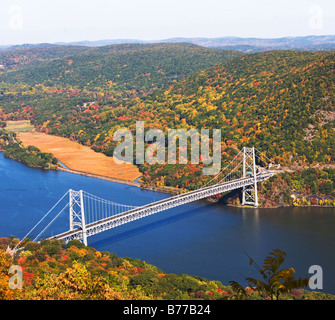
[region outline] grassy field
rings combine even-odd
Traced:
[[[95,175],[119,180],[130,181],[136,180],[141,174],[137,167],[131,164],[126,164],[119,165],[115,163],[113,157],[109,157],[101,153],[97,153],[90,148],[70,140],[66,138],[50,135],[33,130],[33,126],[30,125],[30,121],[8,121],[7,124],[6,130],[16,132],[19,140],[21,140],[24,146],[35,146],[43,152],[52,153],[59,161],[72,170]]]
[[[19,121],[7,121],[6,124],[6,130],[12,132],[29,132],[33,130],[34,128],[30,123],[30,121],[28,120],[21,120]]]
[[[86,173],[117,179],[129,181],[133,181],[141,175],[137,167],[131,164],[125,164],[119,165],[115,163],[113,157],[109,157],[101,153],[97,153],[90,148],[62,137],[54,136],[39,132],[32,131],[30,132],[19,132],[18,137],[22,142],[24,146],[32,145],[38,147],[43,152],[51,153],[61,162],[66,165],[69,169]]]

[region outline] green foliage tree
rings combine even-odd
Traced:
[[[285,260],[286,254],[285,252],[279,249],[274,249],[264,261],[263,267],[260,267],[253,259],[249,257],[249,264],[254,266],[261,276],[262,280],[254,279],[256,278],[247,277],[246,279],[250,287],[254,288],[264,299],[268,297],[272,300],[278,300],[282,294],[286,294],[295,289],[300,288],[307,287],[309,282],[309,278],[300,278],[296,279],[294,275],[295,271],[292,267],[285,269],[280,269]],[[247,298],[247,292],[237,281],[229,281],[233,289],[236,293],[236,297],[241,298]]]

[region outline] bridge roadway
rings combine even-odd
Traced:
[[[100,233],[107,230],[156,213],[191,202],[236,189],[254,184],[254,177],[248,177],[246,178],[240,178],[232,181],[214,185],[186,193],[174,196],[155,202],[118,214],[109,217],[86,225],[85,227],[86,237]],[[81,228],[76,228],[49,238],[56,239],[62,239],[66,242],[73,240],[83,240],[83,232]],[[256,175],[257,182],[262,182],[274,174],[274,172],[264,171]]]

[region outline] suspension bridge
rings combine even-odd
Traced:
[[[63,239],[66,243],[72,240],[81,240],[86,246],[88,237],[153,214],[157,213],[188,203],[237,189],[242,188],[242,205],[259,206],[258,202],[257,183],[264,181],[278,172],[270,169],[275,165],[265,155],[254,148],[250,148],[244,147],[219,174],[215,176],[203,186],[199,189],[167,198],[141,206],[134,206],[121,204],[104,199],[81,190],[80,191],[68,190],[63,196],[28,233],[23,239],[27,237],[38,229],[47,218],[53,217],[32,241],[38,241],[63,212],[68,212],[69,216],[69,230],[50,236],[43,238],[56,239]],[[63,207],[61,204],[65,199],[69,199]],[[265,163],[267,167],[260,166]],[[54,211],[58,211],[55,215]]]

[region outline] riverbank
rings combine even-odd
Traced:
[[[111,182],[133,186],[144,190],[148,190],[173,195],[181,194],[190,191],[185,189],[178,189],[173,187],[144,185],[139,182],[135,181],[128,181],[104,176],[70,169],[65,167],[63,163],[58,163],[58,165],[53,165],[48,167],[30,166],[29,167],[42,169],[47,170],[57,170],[92,178],[109,181]],[[262,194],[260,197],[260,204],[259,209],[274,209],[286,207],[321,207],[328,208],[333,206],[331,205],[324,205],[325,199],[323,199],[316,202],[320,204],[312,204],[312,202],[307,200],[303,197],[304,201],[297,202],[296,197],[293,201],[293,204],[282,204],[278,205],[274,204],[268,205],[267,200]],[[233,203],[226,203],[225,205],[229,207],[242,208],[256,208],[252,206],[243,206],[239,204],[240,202],[236,200],[236,194],[230,200],[228,196],[228,201],[233,201]],[[211,203],[215,203],[221,200],[217,198],[208,198],[205,200]],[[21,162],[17,159],[10,157],[10,159]],[[267,204],[266,206],[263,204]]]
[[[42,166],[45,169],[55,169],[85,176],[138,187],[142,189],[160,192],[173,195],[184,193],[190,190],[173,187],[144,184],[138,181],[142,175],[137,166],[130,164],[119,165],[115,163],[113,157],[109,157],[101,153],[96,152],[87,146],[84,146],[67,138],[55,136],[33,130],[26,131],[22,124],[18,125],[11,123],[12,130],[16,130],[19,125],[21,131],[15,132],[20,141],[13,141],[22,148],[25,146],[35,146],[43,152],[47,152],[59,160],[54,163]],[[299,169],[295,171],[291,170],[283,172],[268,180],[259,186],[259,196],[260,208],[274,208],[299,206],[306,207],[310,206],[321,207],[329,207],[335,206],[334,192],[335,169],[323,167],[319,168]],[[235,193],[225,196],[225,204],[240,207],[240,195]],[[216,198],[209,198],[208,201],[215,202],[220,199]],[[40,167],[38,163],[32,167]]]
[[[64,167],[59,166],[55,169],[57,170],[67,172],[97,179],[109,181],[122,184],[129,185],[143,189],[168,194],[175,195],[180,194],[184,192],[188,191],[183,189],[178,189],[170,187],[164,187],[148,186],[144,185],[139,182],[122,180],[108,177],[89,173],[72,170]]]
[[[10,238],[0,238],[0,256],[3,266],[0,275],[4,280],[2,286],[3,291],[2,300],[32,300],[37,299],[60,300],[104,300],[108,299],[145,300],[232,300],[240,299],[247,300],[268,300],[268,292],[255,290],[247,287],[244,295],[239,295],[233,286],[201,277],[185,274],[167,273],[156,266],[139,259],[118,256],[114,253],[96,250],[95,248],[84,245],[78,241],[72,241],[67,244],[58,240],[46,240],[42,243],[30,242],[25,243],[26,249],[18,255],[13,255],[13,261],[7,258],[6,252],[16,244],[18,239]],[[284,300],[335,300],[335,295],[321,292],[311,292],[301,288],[298,284],[288,292],[279,296],[278,299]],[[21,290],[5,290],[10,277],[6,271],[13,262],[24,270],[24,285]],[[78,282],[87,284],[84,290],[77,290]],[[53,262],[46,272],[44,260]],[[63,278],[70,280],[63,282]],[[96,287],[102,288],[96,291]]]
[[[109,181],[111,182],[133,186],[144,190],[148,190],[172,195],[176,195],[184,193],[190,191],[186,189],[178,189],[173,187],[161,186],[153,186],[141,184],[140,182],[134,181],[127,181],[95,174],[73,170],[65,167],[63,163],[58,163],[58,165],[53,165],[48,167],[30,166],[29,167],[42,169],[47,170],[57,170],[92,178]],[[310,201],[297,202],[295,198],[293,201],[293,204],[287,204],[275,205],[275,204],[264,206],[263,202],[266,203],[264,196],[260,196],[261,200],[258,209],[276,209],[286,207],[288,208],[293,207],[322,207],[326,208],[333,207],[330,205],[323,205],[322,203],[327,200],[323,199],[321,200],[320,204],[312,204]],[[244,206],[240,205],[236,198],[232,198],[227,201],[232,201],[235,203],[226,203],[225,206],[239,208],[256,208],[252,206]],[[211,197],[204,200],[211,203],[215,203],[220,201],[220,199]],[[10,159],[21,162],[15,158],[9,157]],[[4,150],[0,150],[1,153]]]
[[[59,166],[58,165],[57,170],[67,172],[84,176],[99,179],[113,182],[118,183],[129,185],[137,187],[141,187],[141,185],[140,183],[131,181],[123,180],[118,179],[100,175],[83,172],[75,170],[68,169],[64,167]]]
[[[181,193],[189,192],[189,190],[183,189],[177,189],[172,187],[156,186],[152,186],[144,185],[138,182],[134,182],[115,179],[97,175],[67,169],[65,168],[59,167],[56,169],[63,171],[71,173],[78,174],[83,176],[90,177],[113,182],[123,184],[134,186],[142,189],[147,190],[173,195],[183,194]],[[327,205],[312,205],[314,204],[306,205],[290,204],[274,205],[265,207],[261,205],[256,208],[253,206],[244,206],[236,204],[229,204],[229,203],[224,206],[239,208],[263,209],[271,209],[299,207],[310,207],[329,208],[333,206]],[[204,199],[211,203],[216,203],[220,201],[219,199],[210,198]]]

